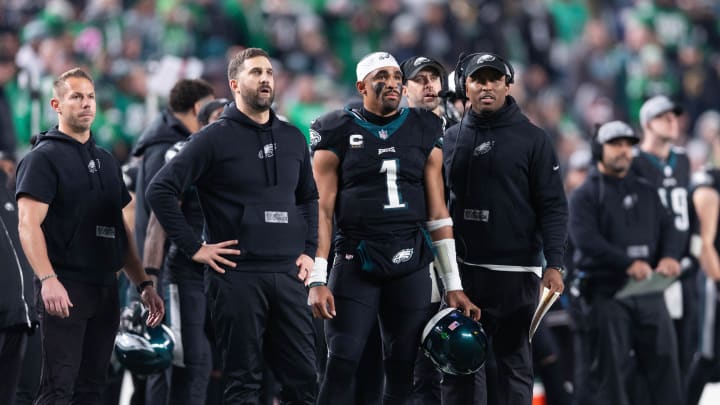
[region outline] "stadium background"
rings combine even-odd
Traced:
[[[74,66],[84,66],[96,80],[98,111],[93,130],[96,140],[124,163],[135,139],[164,105],[171,86],[181,77],[203,77],[214,85],[217,96],[229,96],[226,75],[227,57],[243,47],[255,46],[267,49],[274,60],[276,88],[276,110],[306,133],[312,119],[329,110],[340,107],[355,95],[354,65],[361,56],[373,50],[389,50],[399,61],[420,54],[437,58],[451,71],[460,52],[491,51],[503,55],[514,64],[518,76],[511,92],[531,119],[553,137],[565,173],[589,165],[587,143],[595,124],[614,119],[626,120],[637,127],[639,106],[648,96],[666,94],[684,106],[682,146],[686,147],[694,169],[720,160],[720,1],[709,0],[279,0],[2,0],[0,7],[0,150],[23,156],[31,135],[56,123],[48,102],[53,77]],[[720,403],[720,387],[712,390],[713,403]]]

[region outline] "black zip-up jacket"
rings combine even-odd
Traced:
[[[201,241],[185,219],[177,202],[182,193],[194,184],[196,188],[205,219],[205,236],[208,243],[237,239],[242,255],[232,259],[244,264],[240,269],[274,271],[277,263],[294,261],[302,252],[314,259],[317,246],[318,195],[312,173],[308,148],[304,137],[298,129],[278,119],[272,110],[269,122],[264,125],[257,124],[237,109],[232,102],[224,111],[219,120],[193,135],[181,151],[160,170],[147,189],[148,201],[168,236],[190,257],[200,248]]]
[[[84,145],[55,128],[39,135],[33,148],[18,165],[16,198],[26,195],[49,205],[46,217],[41,226],[46,240],[49,259],[58,277],[91,283],[108,285],[115,282],[116,273],[124,264],[128,242],[121,210],[130,200],[130,196],[124,184],[121,170],[115,159],[110,153],[95,145],[92,135]]]
[[[150,207],[145,195],[149,184],[155,175],[165,163],[165,153],[176,143],[187,139],[191,133],[182,122],[177,119],[169,109],[165,107],[141,135],[132,152],[133,156],[142,157],[138,167],[135,192],[136,204],[135,229],[135,237],[140,257],[143,257],[145,237],[150,215]]]
[[[18,218],[17,207],[14,195],[6,187],[7,178],[4,171],[0,170],[0,331],[7,330],[23,330],[32,331],[37,324],[37,318],[34,308],[33,273],[21,247],[18,231]]]
[[[521,266],[541,266],[543,252],[548,266],[562,266],[564,248],[567,235],[567,204],[558,162],[550,137],[541,129],[532,124],[521,112],[514,99],[508,95],[506,104],[496,112],[482,116],[470,110],[460,123],[446,130],[443,148],[444,164],[450,196],[450,211],[453,220],[459,258],[466,263]]]
[[[574,260],[578,271],[583,271],[592,281],[593,289],[602,289],[612,293],[627,280],[626,270],[635,259],[645,261],[654,268],[662,257],[671,257],[679,260],[685,248],[682,243],[683,237],[673,225],[673,217],[669,210],[663,206],[655,187],[642,178],[629,174],[623,178],[606,176],[593,167],[585,181],[573,194],[570,199],[570,233],[571,239],[576,248]]]

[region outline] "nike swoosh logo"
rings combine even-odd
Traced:
[[[558,165],[556,165],[552,167],[553,172],[554,171],[557,171],[558,170],[560,166]]]

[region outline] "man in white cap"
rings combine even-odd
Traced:
[[[674,321],[678,339],[678,350],[681,372],[684,375],[692,359],[698,340],[698,327],[697,310],[698,294],[695,282],[697,271],[689,257],[689,239],[690,215],[688,193],[691,171],[689,159],[684,149],[674,146],[680,136],[680,125],[678,117],[684,110],[663,94],[649,99],[641,106],[639,117],[643,135],[638,154],[633,162],[630,172],[645,179],[656,187],[663,203],[674,214],[674,226],[682,236],[681,243],[685,248],[681,262],[683,271],[679,281],[666,291],[665,297],[669,312]]]
[[[319,245],[312,274],[309,280],[309,301],[315,317],[326,319],[326,331],[329,355],[325,376],[318,399],[318,404],[342,404],[354,402],[354,391],[350,389],[370,330],[379,317],[385,356],[385,403],[405,403],[411,395],[413,368],[421,330],[432,314],[431,293],[433,289],[428,266],[433,260],[433,250],[437,251],[436,269],[444,284],[448,306],[462,308],[467,316],[479,319],[479,309],[464,295],[457,267],[451,221],[444,202],[441,150],[435,146],[442,133],[441,121],[431,111],[399,108],[402,91],[402,73],[394,57],[385,51],[366,55],[357,65],[357,89],[363,100],[362,108],[333,111],[317,119],[311,127],[314,155],[313,170],[320,196]],[[330,250],[333,217],[336,221],[335,256],[331,276],[327,281],[327,262]],[[365,374],[380,370],[360,370]]]

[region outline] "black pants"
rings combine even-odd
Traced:
[[[683,404],[675,332],[662,294],[651,294],[641,296],[618,299],[599,296],[593,297],[590,303],[588,341],[584,343],[589,346],[591,367],[589,375],[587,403],[626,405],[633,403],[632,396],[636,390],[635,384],[647,383],[649,388],[647,392],[650,397],[649,403],[660,405]],[[643,378],[634,378],[639,374]]]
[[[325,322],[329,356],[325,375],[317,404],[354,404],[355,373],[383,373],[380,369],[358,370],[358,366],[369,335],[378,319],[383,342],[385,383],[383,404],[405,404],[412,394],[413,369],[422,329],[428,318],[431,295],[431,282],[427,266],[397,278],[381,279],[361,270],[358,258],[349,259],[338,257],[331,273],[329,285],[334,294],[337,316]]]
[[[528,405],[532,403],[533,374],[531,349],[528,337],[530,322],[538,301],[539,279],[535,274],[527,272],[515,272],[495,271],[479,267],[471,267],[462,265],[461,270],[462,282],[466,294],[482,311],[481,323],[490,340],[492,349],[497,366],[497,382],[495,391],[496,403],[504,405]],[[442,385],[442,405],[486,404],[486,378],[486,371],[483,367],[476,375],[460,376],[444,375]],[[483,385],[479,394],[475,387],[476,381]]]
[[[42,362],[42,353],[41,334],[37,329],[34,333],[28,336],[22,366],[22,370],[17,390],[15,404],[18,405],[27,405],[32,404],[37,395],[40,381]]]
[[[535,375],[539,377],[542,382],[548,404],[555,405],[570,405],[572,400],[570,393],[565,389],[564,385],[565,379],[564,370],[560,360],[560,351],[553,331],[544,323],[540,323],[532,341],[532,349]]]
[[[203,280],[199,278],[186,278],[175,280],[174,284],[168,285],[168,290],[171,297],[176,293],[173,289],[177,288],[177,293],[179,309],[184,367],[173,366],[169,398],[169,404],[200,404],[204,402],[212,366],[212,360],[210,344],[205,331],[205,319],[207,307],[207,302],[203,290]]]
[[[290,404],[314,404],[317,390],[316,376],[315,339],[310,308],[307,304],[307,292],[302,282],[296,278],[297,268],[291,262],[284,273],[229,271],[223,275],[210,270],[205,271],[205,285],[216,341],[220,348],[223,361],[223,374],[226,379],[224,404],[259,404],[265,364],[269,364],[281,386],[280,401]]]
[[[699,402],[706,384],[712,382],[720,382],[720,335],[720,284],[706,277],[704,273],[699,276],[700,282],[699,295],[700,299],[699,304],[700,337],[699,344],[687,375],[686,390],[686,405],[695,405]]]
[[[36,404],[100,404],[105,384],[109,363],[119,322],[119,307],[117,285],[105,286],[95,285],[69,280],[61,280],[73,305],[70,309],[70,316],[65,319],[48,315],[44,308],[38,284],[36,284],[42,337],[43,356],[42,377]]]
[[[14,330],[0,330],[0,377],[0,403],[13,405],[20,376],[21,367],[27,339],[27,331],[18,329]]]

